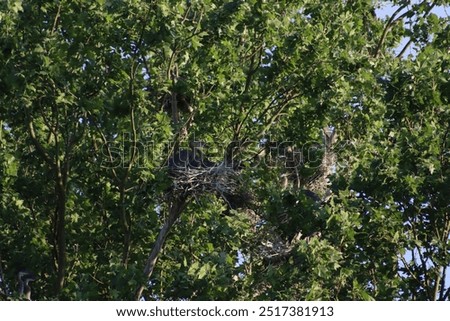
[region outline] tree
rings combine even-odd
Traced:
[[[137,298],[153,299],[282,300],[314,299],[449,300],[450,293],[448,280],[450,219],[449,214],[449,38],[448,18],[437,17],[432,9],[448,2],[388,2],[399,9],[390,17],[377,17],[372,1],[323,2],[257,1],[31,1],[9,0],[0,5],[1,36],[0,105],[0,196],[0,291],[5,298],[13,296],[14,274],[25,266],[39,276],[33,284],[32,299],[118,300]],[[181,149],[188,150],[193,140],[207,144],[202,151],[216,165],[173,172],[166,164]],[[401,37],[408,37],[407,43],[398,49]],[[409,47],[415,55],[405,56]]]

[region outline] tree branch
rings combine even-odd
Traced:
[[[51,31],[51,35],[52,33],[53,35],[56,30],[56,27],[58,23],[58,21],[60,17],[61,7],[61,3],[59,3],[57,10],[57,12],[55,16]]]
[[[37,138],[32,120],[30,119],[28,123],[28,127],[30,136],[33,143],[36,149],[48,164],[53,168],[57,165],[54,163],[49,155]]]
[[[163,226],[160,231],[150,254],[147,260],[146,265],[144,269],[144,275],[146,279],[146,283],[151,276],[153,272],[155,266],[160,253],[164,246],[167,236],[175,222],[180,217],[182,212],[188,204],[186,195],[182,195],[177,199],[173,199],[170,205],[169,210],[169,214]],[[146,286],[145,285],[141,285],[135,292],[135,299],[139,301]]]
[[[378,57],[385,40],[387,36],[388,31],[391,29],[395,22],[396,22],[400,19],[395,19],[398,13],[408,6],[405,4],[397,9],[392,15],[388,21],[384,29],[381,37],[378,43],[374,56],[374,58],[377,58]]]
[[[415,274],[411,269],[409,265],[406,261],[403,256],[400,256],[400,260],[401,260],[404,266],[408,272],[411,276],[412,277],[416,280],[418,284],[425,288],[426,288],[426,286]]]

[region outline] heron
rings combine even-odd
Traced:
[[[36,280],[35,274],[27,270],[20,270],[17,276],[19,284],[19,297],[31,301],[31,288],[29,284],[31,282]]]

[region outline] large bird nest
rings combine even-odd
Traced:
[[[202,194],[215,194],[219,196],[232,208],[243,207],[250,202],[252,197],[248,192],[244,192],[244,183],[239,171],[231,167],[223,164],[206,168],[201,167],[197,168],[182,168],[178,167],[169,169],[169,173],[172,179],[172,195],[192,196],[196,197]]]

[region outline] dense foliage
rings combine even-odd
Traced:
[[[33,300],[133,300],[137,288],[145,283],[144,299],[186,300],[449,300],[450,284],[447,274],[450,261],[450,82],[450,19],[435,15],[431,9],[447,5],[450,1],[394,2],[354,1],[243,1],[59,0],[5,0],[0,3],[0,298],[15,298],[15,273],[25,267],[39,277],[32,284]],[[195,140],[208,143],[207,157],[218,164],[229,156],[230,146],[239,165],[239,181],[248,198],[235,207],[218,194],[205,191],[188,197],[165,241],[148,281],[142,270],[173,205],[169,198],[173,183],[166,165],[174,147]],[[336,131],[326,192],[309,198],[307,181],[320,168],[325,152],[323,127]],[[296,149],[303,160],[295,166],[299,183],[281,184],[287,168],[282,155],[272,156],[266,147],[276,141]],[[399,8],[390,17],[375,13],[382,6]]]

